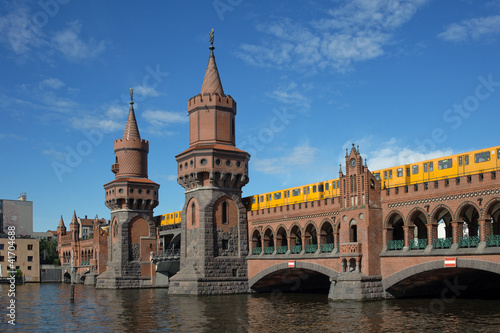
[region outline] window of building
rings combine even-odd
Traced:
[[[27,250],[33,250],[33,245],[32,244],[28,244],[27,246]]]
[[[418,165],[414,165],[413,167],[412,165],[412,174],[418,174],[419,172],[419,167]]]
[[[490,151],[485,151],[487,152],[483,152],[475,154],[475,163],[478,163],[490,161]]]
[[[444,169],[451,168],[453,163],[451,157],[450,159],[446,159],[438,161],[438,169],[440,170]]]
[[[196,224],[196,207],[194,201],[191,206],[191,222],[193,226]],[[255,198],[253,198],[254,200],[254,204],[255,202]]]
[[[225,200],[222,204],[222,224],[228,224],[228,216],[227,212],[228,206]]]
[[[28,262],[32,262],[33,260],[33,256],[28,256],[27,259]]]
[[[228,250],[229,248],[229,241],[227,240],[222,240],[222,249],[224,250]]]
[[[397,177],[402,177],[403,175],[403,168],[398,168],[397,171]]]
[[[0,250],[3,250],[4,248],[4,244],[0,244]]]
[[[0,256],[0,262],[4,262],[4,256]]]
[[[32,266],[27,266],[27,270],[32,270]]]

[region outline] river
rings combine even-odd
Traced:
[[[75,285],[75,303],[69,302],[70,284],[35,284],[17,285],[15,298],[8,297],[9,285],[3,284],[0,288],[0,302],[1,310],[0,331],[37,332],[245,332],[300,332],[304,331],[319,332],[474,332],[498,332],[500,328],[500,302],[495,300],[439,299],[427,299],[387,300],[363,302],[353,301],[333,302],[327,300],[327,295],[317,294],[255,294],[216,296],[170,296],[166,289],[120,290],[97,290],[91,286]],[[8,324],[7,307],[11,299],[15,299],[16,326]]]

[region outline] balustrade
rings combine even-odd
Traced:
[[[264,252],[265,256],[267,254],[272,254],[274,251],[274,247],[264,247]]]
[[[277,254],[284,254],[288,251],[288,247],[286,246],[277,246],[276,251]]]
[[[418,249],[424,249],[426,248],[428,244],[428,240],[426,239],[410,239],[409,243],[409,247],[411,250]]]
[[[310,245],[306,245],[305,248],[305,253],[315,253],[317,250],[317,244],[312,244]]]
[[[402,250],[404,246],[404,240],[389,240],[387,243],[387,250]]]
[[[320,247],[321,253],[327,253],[332,252],[334,248],[334,244],[332,243],[328,243],[326,244],[321,244]]]
[[[296,246],[291,246],[290,251],[290,253],[295,254],[297,254],[301,252],[302,250],[302,246],[300,245],[294,245]]]
[[[254,255],[258,255],[262,252],[262,248],[260,247],[256,247],[252,248],[252,254]]]
[[[480,241],[479,236],[469,236],[467,237],[459,237],[458,242],[458,248],[462,248],[466,247],[469,248],[473,248],[477,247]]]
[[[486,246],[489,247],[500,247],[500,235],[487,235],[486,238]]]
[[[440,248],[441,249],[447,248],[451,248],[452,242],[453,244],[453,240],[450,236],[450,238],[441,238],[433,239],[432,244],[434,249]]]

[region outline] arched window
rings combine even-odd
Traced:
[[[228,206],[225,200],[222,204],[222,224],[228,224],[228,214],[227,212]]]
[[[191,206],[191,222],[193,226],[196,224],[196,206],[194,202],[193,202]]]
[[[357,225],[355,220],[354,219],[351,223],[350,228],[350,242],[357,242]]]

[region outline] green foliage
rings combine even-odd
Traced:
[[[22,278],[22,271],[20,269],[16,269],[16,271],[15,276],[16,280],[21,280]],[[12,270],[9,270],[8,272],[8,276],[11,277],[12,275]]]
[[[57,240],[53,239],[48,240],[46,239],[41,239],[39,244],[40,252],[40,263],[43,264],[55,264],[55,260],[59,261],[58,256]]]

